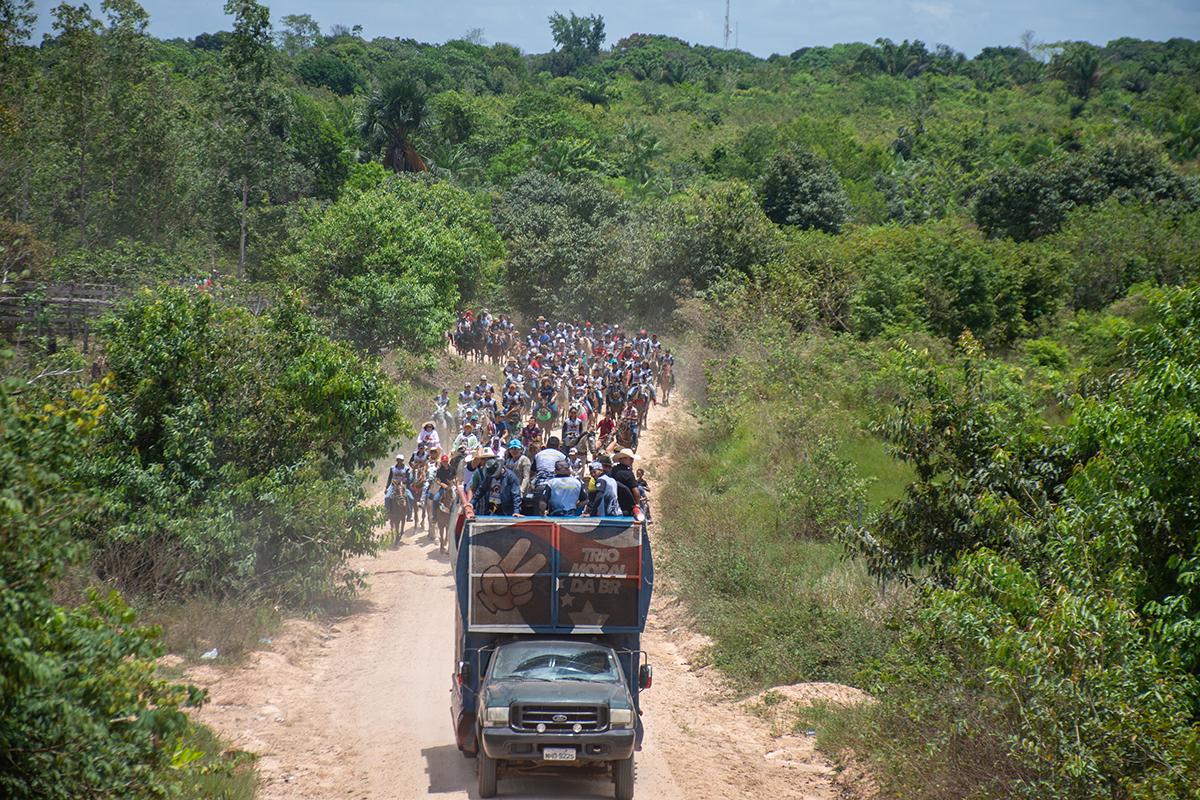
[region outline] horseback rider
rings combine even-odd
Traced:
[[[418,437],[418,444],[424,444],[427,450],[440,449],[441,443],[434,421],[430,420],[425,422]]]
[[[387,480],[388,491],[395,493],[402,493],[407,502],[407,507],[411,510],[414,500],[412,489],[412,485],[415,475],[413,467],[406,464],[404,454],[397,453],[393,464],[389,469]],[[387,491],[385,491],[385,502],[387,498]]]
[[[473,452],[479,448],[479,441],[475,433],[474,427],[474,423],[469,420],[463,423],[462,430],[455,438],[452,445],[452,450],[464,450],[469,453]]]
[[[582,439],[584,432],[584,423],[580,416],[580,408],[576,405],[572,405],[569,409],[567,419],[564,420],[562,428],[562,441],[568,447],[577,447]]]

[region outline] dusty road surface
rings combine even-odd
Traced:
[[[425,535],[408,533],[402,546],[358,565],[369,573],[370,587],[354,613],[334,624],[290,620],[269,647],[234,667],[202,666],[188,670],[190,680],[210,689],[211,703],[198,715],[239,748],[259,754],[260,798],[306,800],[442,798],[476,797],[475,761],[463,758],[454,745],[449,709],[454,620],[452,577],[448,560]],[[688,630],[684,613],[659,583],[644,643],[656,672],[654,686],[642,695],[646,733],[643,749],[637,756],[636,795],[644,800],[684,798],[801,798],[819,800],[846,796],[835,784],[835,772],[806,736],[781,735],[724,690],[716,676],[692,666],[706,642]],[[533,798],[611,798],[612,781],[537,776],[500,779],[502,796]],[[663,429],[686,419],[677,402],[671,408],[655,410],[641,449],[649,475],[658,483],[668,462],[660,441]],[[810,685],[790,688],[789,697],[854,700],[853,690],[842,687]]]

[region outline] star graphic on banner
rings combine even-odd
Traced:
[[[591,601],[589,600],[585,604],[581,611],[569,614],[574,625],[583,625],[602,626],[607,620],[609,615],[605,614],[598,614],[595,610]]]
[[[562,607],[566,608],[570,607],[573,603],[575,598],[569,594],[560,594],[560,599]]]

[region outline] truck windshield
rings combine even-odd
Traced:
[[[531,642],[506,645],[496,652],[492,669],[492,679],[545,680],[574,680],[604,682],[619,682],[620,678],[618,667],[612,652],[606,648],[572,643]]]

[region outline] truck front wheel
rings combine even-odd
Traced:
[[[480,746],[477,758],[478,782],[478,793],[481,798],[491,798],[496,796],[497,790],[497,761],[486,754]]]
[[[634,758],[632,754],[629,758],[613,762],[613,778],[615,786],[615,800],[633,800],[634,794]]]

